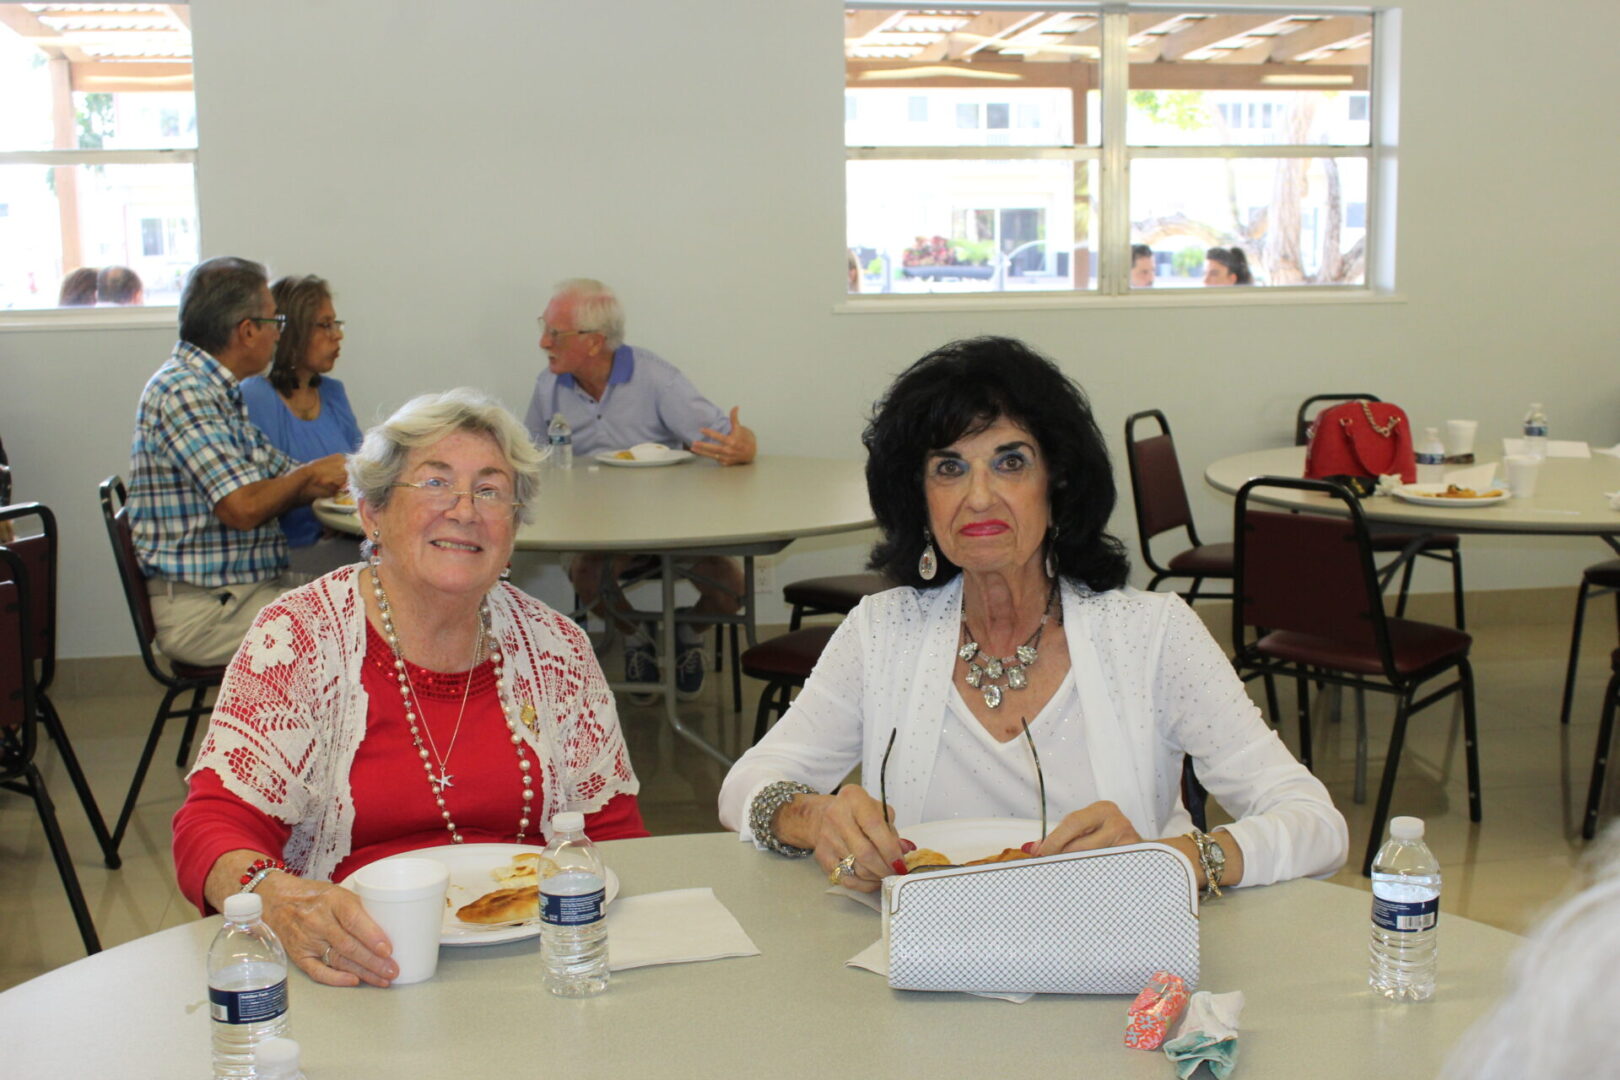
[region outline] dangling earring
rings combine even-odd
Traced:
[[[1055,580],[1058,575],[1057,563],[1055,550],[1059,532],[1058,526],[1054,524],[1051,528],[1049,537],[1047,541],[1044,564],[1046,575],[1051,579]]]
[[[924,527],[924,546],[918,564],[918,574],[925,581],[930,581],[935,578],[938,568],[937,557],[931,541],[931,534],[927,527]]]
[[[380,530],[374,529],[370,537],[362,542],[362,554],[370,567],[375,568],[379,566],[381,561],[380,554]]]
[[[502,570],[499,576],[502,580],[506,580],[510,579],[512,571],[510,562]]]

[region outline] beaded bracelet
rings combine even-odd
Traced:
[[[764,786],[751,802],[749,814],[749,826],[754,838],[771,850],[786,856],[798,858],[812,854],[812,850],[787,844],[779,839],[774,832],[774,819],[778,811],[799,794],[818,794],[812,787],[796,781],[777,781]]]
[[[1218,898],[1223,894],[1219,882],[1225,868],[1225,853],[1213,836],[1196,829],[1185,835],[1195,843],[1200,863],[1206,877],[1205,899]]]
[[[249,893],[253,892],[266,876],[272,872],[292,873],[282,859],[271,857],[263,857],[254,861],[240,877],[240,892]]]

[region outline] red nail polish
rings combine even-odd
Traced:
[[[907,867],[903,858],[892,861],[891,865],[895,872],[900,875],[904,875],[908,873]]]
[[[909,853],[917,850],[917,845],[913,842],[902,837],[899,841],[903,852]]]
[[[1021,849],[1025,854],[1034,855],[1040,842],[1032,841],[1021,845]]]

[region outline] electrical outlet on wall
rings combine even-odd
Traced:
[[[767,593],[774,592],[776,588],[776,579],[774,558],[766,557],[756,557],[754,561],[754,583],[756,593]]]

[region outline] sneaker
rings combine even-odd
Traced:
[[[659,678],[656,650],[650,637],[639,635],[625,640],[624,651],[625,682],[657,682]],[[659,695],[655,693],[641,692],[629,692],[626,697],[629,703],[636,706],[647,706],[655,703]]]
[[[697,626],[677,621],[676,630],[677,645],[676,676],[677,698],[683,701],[692,701],[700,695],[705,676],[706,664],[703,635]],[[691,608],[681,608],[678,612],[689,612]]]

